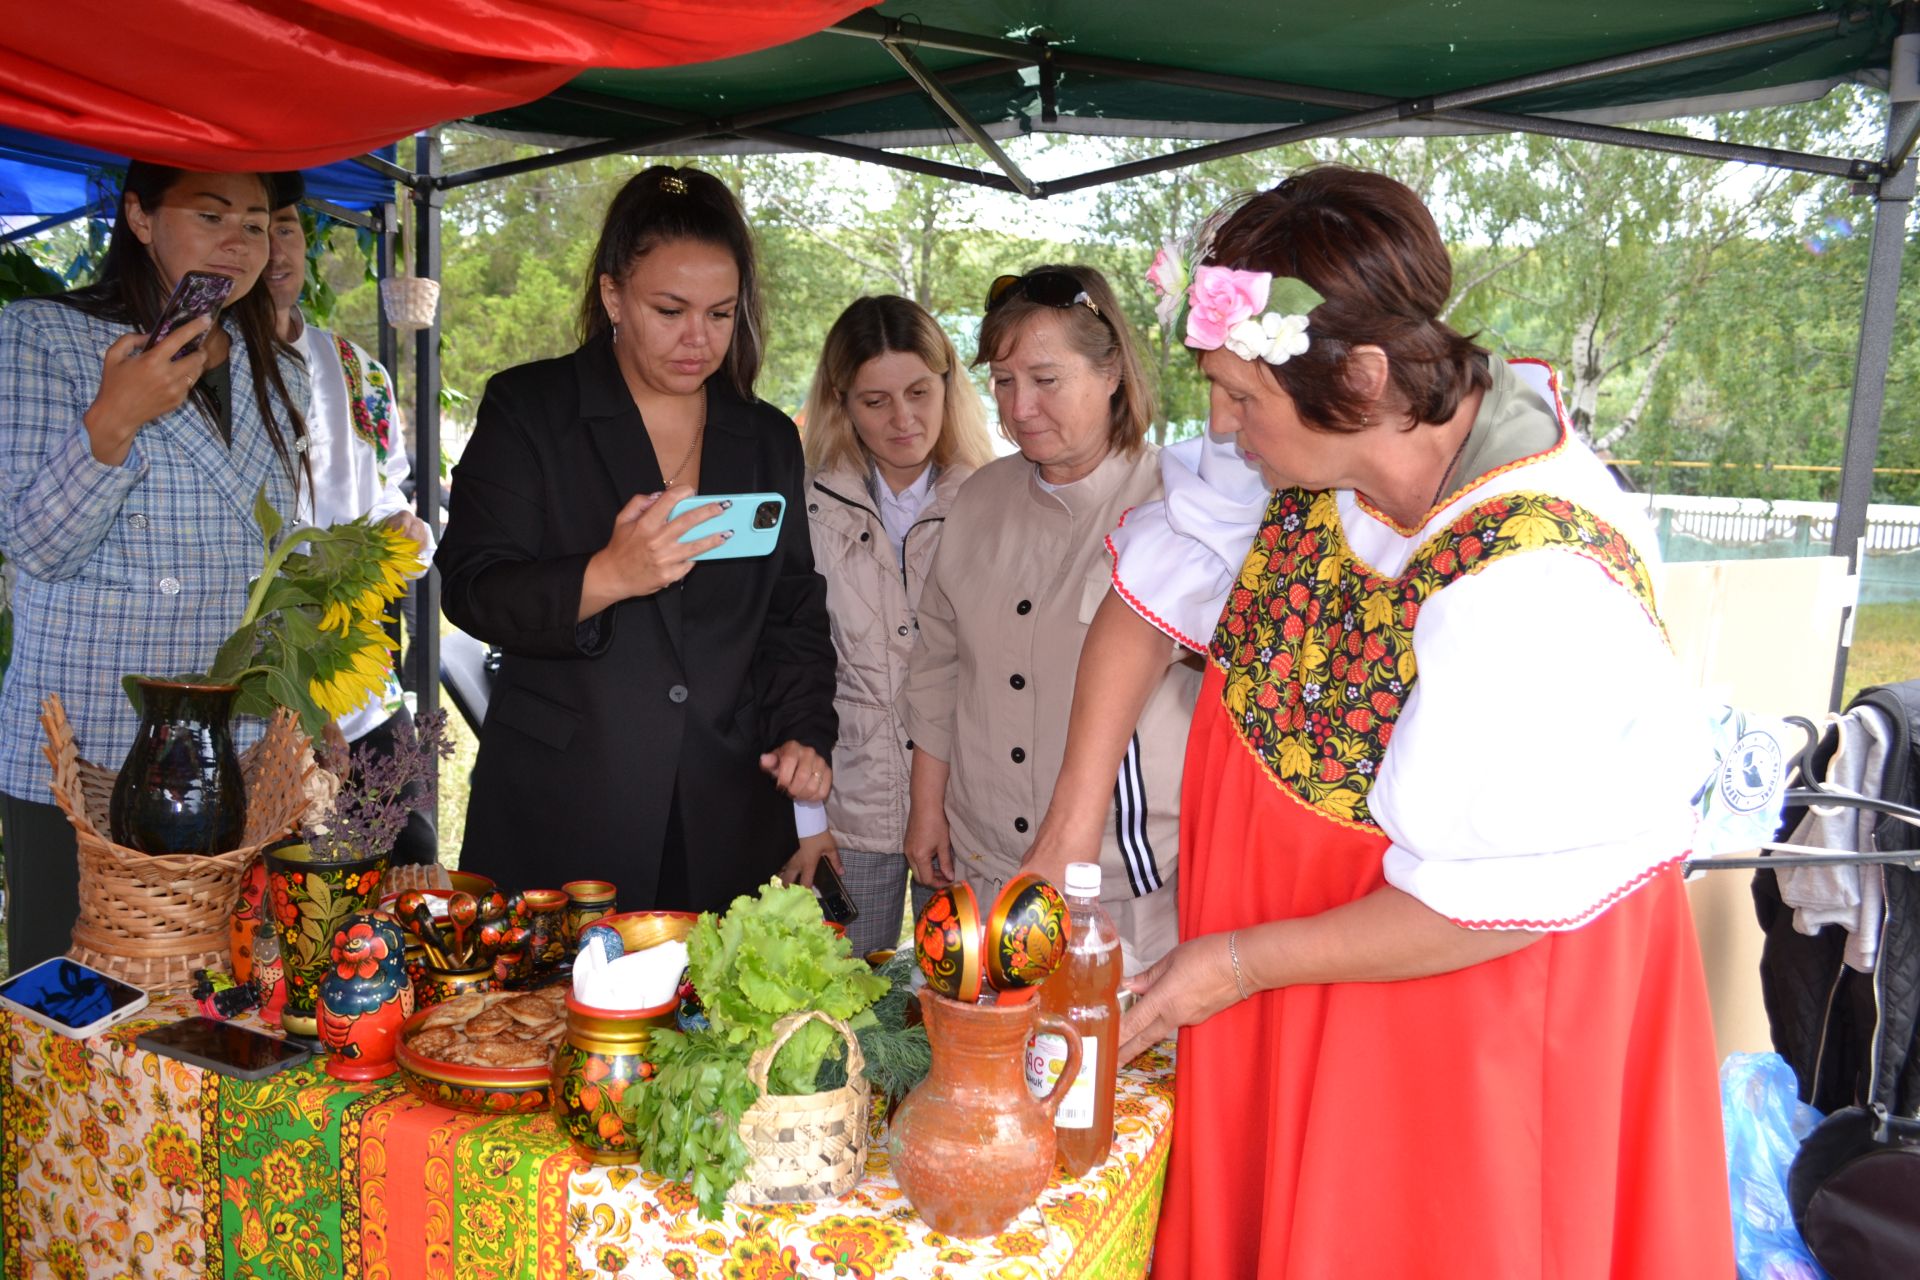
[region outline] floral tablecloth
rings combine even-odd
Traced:
[[[871,1153],[867,1176],[846,1198],[813,1204],[729,1208],[720,1222],[703,1221],[685,1188],[629,1168],[595,1168],[572,1152],[548,1116],[483,1117],[456,1113],[414,1099],[395,1080],[347,1085],[308,1064],[255,1084],[223,1077],[134,1047],[139,1031],[190,1012],[178,997],[143,1018],[86,1041],[71,1040],[0,1011],[0,1224],[0,1274],[13,1278],[154,1277],[423,1280],[600,1277],[715,1277],[724,1280],[1086,1277],[1113,1280],[1144,1275],[1161,1198],[1172,1109],[1172,1044],[1144,1055],[1121,1071],[1113,1156],[1084,1180],[1052,1182],[1038,1203],[991,1239],[950,1239],[927,1229],[897,1189],[882,1148]]]

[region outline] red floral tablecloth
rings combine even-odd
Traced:
[[[190,1011],[178,997],[143,1018],[86,1041],[71,1040],[0,1011],[0,1130],[0,1273],[11,1278],[244,1277],[309,1280],[362,1276],[390,1280],[671,1276],[756,1280],[796,1277],[926,1278],[1132,1277],[1144,1274],[1157,1218],[1170,1129],[1173,1063],[1169,1044],[1121,1069],[1113,1156],[1088,1178],[1052,1183],[1037,1204],[995,1237],[952,1240],[926,1228],[892,1181],[883,1148],[870,1155],[867,1177],[846,1198],[814,1204],[729,1208],[720,1222],[703,1221],[685,1188],[628,1168],[597,1169],[572,1153],[548,1116],[484,1117],[455,1113],[414,1099],[395,1081],[343,1085],[310,1064],[254,1084],[224,1077],[134,1048],[137,1033]]]

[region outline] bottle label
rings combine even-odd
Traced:
[[[1089,1036],[1081,1038],[1083,1058],[1079,1072],[1065,1094],[1055,1118],[1056,1128],[1086,1129],[1093,1127],[1099,1046],[1097,1039]],[[1036,1099],[1042,1099],[1051,1091],[1064,1069],[1067,1061],[1067,1045],[1064,1037],[1050,1033],[1036,1035],[1029,1040],[1025,1061],[1025,1074],[1030,1091]]]

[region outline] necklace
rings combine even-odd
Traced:
[[[700,446],[703,437],[707,414],[706,394],[703,387],[699,422],[688,449],[671,475],[667,476],[663,484],[663,489],[672,487],[679,476],[686,468]]]
[[[1429,505],[1429,512],[1439,506],[1455,470],[1464,454],[1472,435],[1471,425],[1442,474],[1440,482]]]

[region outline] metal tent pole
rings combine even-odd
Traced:
[[[1865,537],[1893,337],[1907,223],[1916,187],[1916,163],[1910,156],[1874,188],[1874,218],[1854,378],[1831,553],[1846,558],[1854,575],[1863,571]],[[1907,145],[1920,111],[1920,102],[1897,102],[1890,105],[1887,143],[1890,153]],[[1840,710],[1857,602],[1845,615],[1835,661],[1829,709]]]
[[[441,330],[440,312],[437,308],[432,326],[417,332],[414,431],[416,462],[414,469],[416,511],[437,536],[440,530],[441,487],[439,474],[441,365],[439,350]],[[439,281],[443,273],[441,224],[444,195],[433,182],[441,168],[440,144],[433,133],[422,133],[416,140],[416,164],[420,181],[412,193],[416,208],[414,275]],[[440,578],[432,567],[416,584],[416,627],[412,640],[413,674],[418,707],[423,712],[438,709],[439,699],[440,639]]]
[[[376,207],[375,254],[376,290],[380,283],[394,276],[397,244],[398,205],[391,201]],[[377,358],[398,383],[398,335],[389,322],[384,308],[376,297]]]

